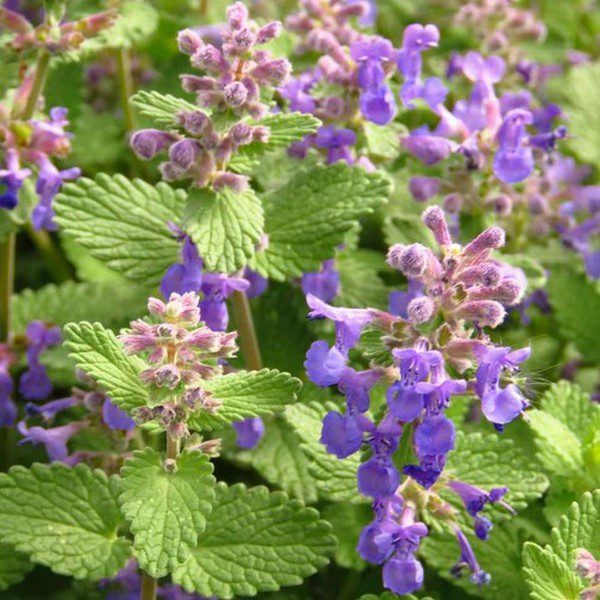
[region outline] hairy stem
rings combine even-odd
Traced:
[[[130,102],[130,99],[134,92],[134,88],[131,69],[131,59],[128,49],[119,49],[116,54],[118,67],[119,84],[121,105],[126,129],[128,134],[134,131],[136,127],[135,115]]]
[[[15,249],[16,237],[13,232],[0,242],[0,342],[8,339],[11,327],[11,300],[13,292],[14,278]]]
[[[235,291],[232,296],[231,300],[236,326],[238,331],[241,348],[247,368],[254,370],[260,370],[263,365],[249,302],[245,292]]]
[[[167,458],[169,459],[176,460],[179,455],[180,449],[180,442],[179,438],[176,438],[167,433]]]
[[[157,584],[157,580],[146,573],[142,573],[141,589],[140,594],[140,600],[156,600]]]
[[[26,120],[30,119],[33,115],[39,98],[42,93],[47,77],[50,60],[50,54],[44,50],[40,50],[37,61],[31,89],[23,110],[19,116],[21,119]]]
[[[53,239],[47,231],[43,230],[35,231],[29,222],[25,226],[27,233],[33,243],[41,254],[46,265],[57,283],[61,283],[70,279],[72,275],[72,271],[70,265],[63,255],[54,243]]]

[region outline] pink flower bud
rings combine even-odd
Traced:
[[[410,279],[417,279],[421,277],[426,269],[429,256],[431,251],[421,244],[415,243],[406,247],[402,253],[399,260],[399,270]]]
[[[158,167],[164,181],[170,182],[180,180],[186,171],[180,168],[172,162],[162,162]]]
[[[510,196],[505,194],[501,194],[488,200],[487,203],[491,205],[495,213],[500,216],[507,216],[511,214],[512,210],[513,202]]]
[[[405,250],[406,246],[402,244],[395,244],[389,248],[387,255],[386,261],[393,269],[397,270],[401,270],[400,261],[401,257]]]
[[[424,223],[432,232],[438,244],[443,247],[452,245],[452,241],[448,227],[445,218],[444,214],[441,208],[437,206],[432,206],[425,210],[422,216],[422,219]]]
[[[239,122],[231,127],[228,133],[231,137],[235,144],[239,146],[248,144],[252,141],[253,135],[253,128],[248,124],[243,122]]]
[[[191,58],[191,62],[194,67],[218,73],[228,70],[229,65],[220,50],[210,44],[206,44],[195,53]]]
[[[246,7],[243,3],[238,1],[228,7],[226,12],[227,18],[228,23],[232,29],[239,29],[245,26],[247,22],[248,18],[248,11]]]
[[[207,132],[207,130],[212,130],[212,125],[209,117],[201,110],[196,111],[182,112],[178,114],[178,120],[182,127],[190,134],[199,136]]]
[[[2,6],[0,6],[0,24],[15,33],[26,34],[33,29],[32,25],[22,16],[18,13]]]
[[[194,31],[190,29],[186,29],[179,32],[177,40],[179,50],[184,53],[190,55],[194,54],[203,46],[203,42],[200,36]]]
[[[443,201],[444,209],[449,213],[453,214],[459,212],[462,206],[463,201],[461,196],[457,193],[453,193],[446,196]]]
[[[282,25],[280,21],[274,21],[269,23],[260,29],[257,34],[256,39],[256,44],[263,44],[268,42],[277,37],[281,34],[282,29]]]
[[[475,256],[485,252],[500,248],[505,244],[505,233],[503,229],[496,226],[491,226],[480,234],[463,249],[464,256]]]
[[[266,143],[269,141],[271,134],[270,130],[266,127],[262,126],[255,126],[252,130],[252,141],[260,143]]]
[[[165,149],[176,140],[176,137],[168,133],[154,129],[139,130],[131,136],[130,145],[134,152],[142,159],[149,160]]]
[[[191,93],[207,90],[214,90],[217,86],[217,82],[213,77],[205,76],[185,75],[181,75],[180,78],[181,85],[184,91]]]
[[[200,151],[198,143],[194,140],[186,138],[175,143],[169,148],[169,157],[172,163],[182,170],[187,171],[194,165]]]
[[[501,324],[505,317],[505,311],[500,303],[492,300],[476,300],[461,304],[455,312],[457,318],[476,322],[480,326],[488,326],[494,328]]]
[[[229,188],[238,193],[248,189],[248,177],[230,172],[220,172],[213,178],[213,186],[215,190],[220,190],[226,187]]]
[[[491,287],[496,286],[500,279],[501,273],[500,268],[493,263],[487,262],[467,268],[456,275],[456,279],[462,282],[467,286],[478,284]]]
[[[425,202],[437,194],[438,194],[441,186],[441,181],[436,178],[421,176],[417,177],[414,177],[409,180],[409,190],[414,199],[420,202]]]
[[[275,86],[278,86],[284,83],[288,78],[291,71],[291,65],[287,59],[276,59],[259,64],[251,70],[251,75],[259,81],[265,81]]]
[[[167,364],[156,369],[154,377],[154,383],[160,387],[166,387],[170,389],[174,389],[178,385],[181,380],[181,374],[178,368],[175,364]]]
[[[232,108],[236,108],[244,104],[247,98],[248,94],[246,87],[241,82],[235,81],[225,86],[223,90],[223,98],[226,104]]]
[[[411,323],[418,324],[424,323],[431,320],[435,312],[435,305],[432,299],[426,296],[421,296],[410,301],[407,308],[408,318]]]

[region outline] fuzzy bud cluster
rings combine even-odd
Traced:
[[[175,437],[181,437],[187,434],[186,421],[189,413],[201,410],[214,413],[220,405],[203,386],[202,382],[221,374],[222,369],[217,360],[233,356],[237,350],[235,342],[236,332],[229,333],[213,331],[201,321],[198,295],[192,291],[181,295],[174,292],[166,303],[156,298],[149,298],[148,310],[157,322],[152,323],[139,319],[131,323],[131,329],[119,338],[128,354],[144,354],[149,367],[140,374],[140,379],[151,388],[158,399],[153,406],[140,408],[136,416],[142,422],[156,419]]]
[[[167,131],[148,129],[135,132],[130,141],[131,147],[140,158],[149,160],[162,153],[168,154],[168,160],[160,164],[160,170],[165,181],[192,180],[193,185],[201,188],[210,185],[216,190],[226,187],[239,192],[247,188],[248,178],[228,169],[228,164],[240,147],[255,143],[267,143],[270,136],[269,128],[253,124],[249,118],[256,120],[265,116],[269,107],[260,100],[265,91],[282,84],[287,80],[291,68],[288,60],[274,58],[269,52],[255,48],[279,36],[281,29],[280,23],[272,22],[262,27],[249,20],[247,9],[240,1],[227,8],[228,24],[222,33],[223,43],[221,47],[206,43],[196,31],[189,29],[180,32],[178,42],[180,50],[190,56],[191,65],[205,73],[201,75],[181,75],[181,83],[184,91],[196,94],[198,109],[180,112],[177,116],[177,128]],[[214,117],[205,110],[210,109],[213,115],[221,113],[229,124],[225,128],[216,124]]]
[[[8,47],[18,52],[22,52],[34,49],[42,49],[52,53],[66,52],[78,49],[85,40],[94,37],[114,24],[118,17],[118,13],[113,10],[101,12],[73,21],[56,24],[43,23],[35,27],[22,15],[3,6],[0,6],[0,28],[8,29],[14,36],[8,41]]]

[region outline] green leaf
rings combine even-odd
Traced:
[[[521,549],[525,534],[520,531],[516,523],[505,523],[494,526],[487,541],[482,541],[474,536],[468,536],[480,566],[491,575],[490,583],[478,590],[465,574],[460,579],[453,576],[449,570],[459,560],[460,550],[456,537],[446,532],[431,531],[421,544],[420,553],[428,564],[437,570],[442,577],[458,586],[466,592],[491,600],[509,598],[513,600],[528,600],[528,591],[523,581],[521,570]]]
[[[222,402],[216,413],[212,414],[201,412],[191,416],[189,423],[191,427],[199,429],[211,429],[250,417],[267,416],[283,410],[287,404],[295,401],[301,386],[301,381],[286,373],[275,370],[263,369],[259,371],[241,371],[203,382],[202,387],[211,392],[213,398]]]
[[[545,412],[561,422],[583,443],[590,435],[590,430],[600,426],[598,420],[600,416],[600,406],[592,401],[589,394],[585,393],[579,386],[567,381],[560,381],[551,385],[541,398],[540,408]]]
[[[321,499],[336,502],[361,503],[365,501],[364,497],[360,496],[357,490],[356,473],[361,460],[357,454],[341,460],[328,453],[319,440],[321,432],[323,416],[330,410],[338,410],[337,406],[330,402],[313,401],[308,403],[297,403],[288,407],[284,416],[297,432],[302,442],[302,449],[308,460],[309,471],[314,479],[318,494]]]
[[[558,526],[552,530],[551,539],[551,544],[558,557],[566,563],[573,569],[575,565],[575,551],[580,548],[584,548],[597,558],[600,554],[600,489],[593,492],[586,492],[579,501],[572,504],[567,514],[562,517]]]
[[[202,109],[182,98],[176,97],[169,94],[163,94],[156,91],[149,91],[141,90],[131,97],[130,101],[140,114],[149,118],[153,121],[153,124],[159,128],[177,128],[179,125],[177,118],[178,112],[201,111]]]
[[[139,378],[139,374],[144,367],[144,363],[138,357],[126,355],[112,331],[106,329],[99,323],[80,322],[68,324],[64,329],[64,335],[65,343],[77,365],[81,369],[100,384],[115,403],[122,409],[129,412],[140,406],[145,405],[148,397],[147,389]]]
[[[108,328],[116,328],[126,325],[130,320],[144,311],[148,293],[136,286],[111,283],[81,283],[68,281],[59,285],[49,284],[37,290],[24,290],[13,297],[13,332],[22,333],[31,320],[38,319],[61,326],[73,321],[93,319],[100,321]]]
[[[561,265],[557,264],[552,267],[547,287],[550,303],[561,333],[570,340],[572,340],[584,359],[594,364],[600,363],[600,338],[597,334],[599,324],[598,319],[600,312],[600,287],[597,281],[592,281],[572,265]]]
[[[548,480],[520,451],[510,439],[504,439],[495,434],[485,435],[478,433],[465,434],[457,431],[456,448],[448,456],[446,471],[447,475],[461,481],[466,481],[487,491],[494,487],[507,486],[509,490],[504,499],[517,510],[522,509],[533,500],[540,497],[548,486]],[[492,506],[495,522],[500,517],[506,517],[507,512]],[[442,494],[457,506],[461,505],[454,494]]]
[[[342,251],[337,258],[337,266],[340,276],[340,291],[335,303],[340,306],[359,308],[369,307],[385,310],[388,305],[388,295],[391,290],[378,274],[386,269],[385,257],[376,251],[363,249]]]
[[[138,0],[126,0],[119,5],[120,16],[112,27],[84,44],[85,51],[89,50],[98,48],[128,48],[145,41],[153,34],[158,24],[158,13],[150,3]]]
[[[93,471],[86,465],[80,464],[72,469],[60,463],[49,465],[34,464],[30,469],[19,466],[14,467],[7,473],[0,474],[0,532],[3,542],[13,545],[18,551],[28,554],[33,561],[47,566],[57,573],[77,578],[96,580],[113,576],[125,564],[131,553],[131,542],[117,534],[122,518],[116,499],[118,483],[115,478],[108,479],[102,471]]]
[[[420,216],[409,214],[402,214],[388,217],[384,220],[383,229],[386,245],[390,246],[397,243],[402,243],[406,244],[419,243],[431,248],[435,247],[435,241],[433,235],[429,229],[424,225]]]
[[[277,418],[265,424],[265,432],[259,443],[252,450],[239,453],[237,457],[245,462],[250,463],[262,477],[271,484],[277,486],[291,496],[299,499],[308,504],[316,502],[317,494],[314,482],[308,470],[308,461],[300,446],[300,439],[292,427],[284,419]]]
[[[17,551],[11,545],[4,543],[0,543],[0,590],[5,590],[11,586],[23,580],[26,574],[30,572],[34,566],[29,559],[27,555]]]
[[[528,542],[524,544],[523,557],[523,571],[525,580],[530,589],[530,597],[534,600],[578,600],[583,586],[581,582],[562,560],[547,547],[543,549],[535,543]]]
[[[387,200],[390,187],[389,179],[379,173],[369,173],[342,163],[337,163],[327,167],[321,166],[299,172],[280,188],[264,196],[265,216],[265,232],[268,236],[268,247],[263,251],[257,253],[251,263],[252,268],[264,275],[282,281],[287,278],[300,277],[305,271],[317,271],[323,261],[333,256],[335,247],[344,242],[345,234],[356,226],[359,219]]]
[[[322,123],[312,115],[296,112],[286,113],[281,111],[280,113],[269,115],[257,121],[249,122],[254,126],[260,126],[267,127],[270,132],[269,140],[265,143],[261,143],[255,142],[241,147],[239,151],[242,156],[248,156],[255,157],[280,147],[288,147],[292,142],[300,140],[306,136],[316,132]]]
[[[260,591],[276,591],[283,586],[296,585],[328,562],[327,556],[333,550],[335,542],[330,533],[330,525],[320,520],[316,510],[304,507],[299,501],[289,500],[283,492],[270,493],[263,486],[247,489],[240,483],[229,488],[221,482],[217,487],[217,497],[205,531],[200,537],[199,544],[185,563],[175,569],[172,576],[175,583],[183,586],[186,591],[194,591],[204,596],[216,596],[227,599],[237,595],[254,595]]]
[[[230,273],[246,265],[248,261],[254,254],[256,246],[262,238],[264,223],[263,210],[260,200],[250,188],[238,194],[231,189],[226,187],[217,192],[207,189],[192,188],[189,195],[186,208],[185,229],[195,243],[208,269],[214,271]]]
[[[537,458],[546,470],[557,475],[568,475],[580,471],[583,467],[583,460],[581,443],[570,429],[560,421],[548,413],[540,410],[530,410],[528,414],[529,423],[534,433],[534,437],[537,450]]]
[[[121,175],[110,176],[100,173],[94,180],[83,178],[64,186],[53,205],[57,214],[56,220],[65,232],[90,251],[93,256],[103,261],[111,268],[132,280],[141,282],[148,286],[159,283],[168,267],[179,260],[179,244],[168,227],[169,222],[180,223],[183,212],[185,193],[174,189],[162,182],[153,186],[139,179],[129,180]]]
[[[363,131],[366,143],[366,147],[370,158],[374,160],[389,161],[394,160],[400,153],[400,135],[406,131],[406,126],[393,123],[387,126],[380,126],[364,120],[363,127]]]
[[[336,563],[343,567],[363,571],[368,564],[360,556],[357,551],[358,538],[363,527],[367,525],[373,518],[373,510],[368,504],[360,505],[344,503],[328,504],[323,511],[323,518],[331,524],[338,543],[334,556]]]
[[[595,133],[600,126],[600,63],[583,65],[571,70],[563,88],[568,90],[566,111],[568,116],[569,132],[574,138],[573,143],[569,145],[582,161],[600,165],[600,147]]]
[[[173,464],[167,465],[159,453],[150,448],[135,452],[125,463],[121,472],[122,478],[119,501],[125,517],[131,522],[131,530],[134,535],[134,550],[141,568],[153,577],[162,577],[188,558],[191,550],[198,545],[200,536],[206,526],[206,520],[211,511],[215,495],[215,480],[212,475],[213,467],[206,455],[196,451],[184,451]]]

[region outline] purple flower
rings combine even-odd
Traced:
[[[24,438],[19,443],[43,444],[46,448],[50,461],[66,461],[68,454],[67,443],[72,436],[86,426],[86,423],[78,422],[73,422],[63,426],[47,429],[37,426],[27,428],[24,422],[20,422],[17,426],[18,431]]]
[[[393,119],[396,113],[396,102],[392,90],[386,85],[381,85],[361,92],[359,101],[361,112],[366,119],[378,125],[385,125]]]
[[[117,430],[130,431],[134,429],[136,424],[134,420],[124,411],[117,406],[110,398],[106,398],[102,407],[102,417],[105,424],[112,429]]]
[[[52,164],[46,155],[43,154],[38,157],[37,161],[39,169],[36,185],[36,191],[39,196],[39,202],[34,209],[31,216],[33,228],[37,230],[44,229],[52,231],[58,228],[54,221],[54,212],[52,208],[52,201],[60,189],[64,180],[68,180],[75,179],[80,176],[81,172],[80,168],[72,168],[60,171]]]
[[[471,571],[471,581],[477,585],[481,586],[488,583],[491,579],[489,574],[482,570],[477,561],[472,548],[466,537],[460,529],[455,528],[455,532],[459,545],[461,553],[459,559],[452,569],[452,573],[456,576],[460,576],[462,570],[466,567]]]
[[[324,445],[329,453],[334,455],[341,459],[355,453],[361,448],[363,440],[363,432],[356,418],[350,415],[343,415],[337,412],[332,411],[327,413],[323,420],[320,442]]]
[[[328,303],[333,301],[339,292],[340,282],[340,276],[335,267],[335,263],[334,259],[330,259],[323,262],[321,270],[317,272],[309,272],[304,274],[301,281],[302,290],[305,294],[311,294],[324,302]]]
[[[182,263],[175,264],[170,267],[165,274],[161,283],[160,288],[162,293],[165,298],[169,298],[172,293],[182,294],[188,292],[199,292],[202,282],[202,273],[203,263],[199,255],[195,245],[188,236],[185,236],[181,253],[182,259]]]
[[[414,199],[420,202],[424,202],[430,199],[439,193],[441,185],[440,179],[436,178],[421,176],[414,177],[409,180],[409,190]]]
[[[382,573],[384,586],[399,595],[405,595],[419,589],[423,583],[424,572],[421,564],[412,554],[406,557],[398,556],[394,556],[384,564]]]
[[[319,319],[326,318],[335,322],[336,332],[336,345],[341,352],[345,353],[357,343],[359,339],[363,329],[373,318],[371,311],[367,309],[360,309],[342,308],[334,307],[322,301],[312,294],[308,294],[306,298],[308,306],[310,307],[309,318],[314,319]]]
[[[236,433],[236,442],[239,447],[246,449],[250,449],[256,446],[262,437],[265,429],[263,421],[260,417],[247,418],[241,421],[231,423]]]
[[[414,441],[418,456],[445,455],[454,448],[455,438],[455,430],[453,422],[444,416],[440,415],[426,419],[415,429]]]
[[[15,422],[18,413],[16,405],[12,399],[13,387],[13,382],[9,372],[0,363],[0,427],[11,427]]]
[[[346,367],[346,357],[335,345],[330,349],[326,341],[316,341],[311,346],[307,353],[304,365],[310,381],[322,387],[327,387],[338,383]]]
[[[288,100],[290,111],[298,111],[304,113],[314,113],[316,106],[316,101],[310,95],[310,91],[318,79],[312,71],[308,71],[296,77],[291,79],[285,84],[279,88],[279,92],[284,99]]]
[[[506,114],[496,136],[499,144],[499,148],[494,157],[493,168],[495,174],[498,178],[507,183],[514,183],[525,180],[532,172],[535,165],[531,148],[525,145],[526,131],[525,126],[532,123],[532,116],[529,111],[521,109],[514,109]]]
[[[18,151],[9,148],[6,152],[6,168],[0,170],[0,183],[5,185],[6,189],[0,196],[0,208],[13,209],[18,203],[18,191],[22,186],[24,181],[31,173],[30,169],[20,167]]]
[[[317,147],[322,148],[327,150],[327,163],[330,164],[343,160],[352,165],[353,159],[350,149],[356,142],[356,135],[353,130],[342,128],[337,128],[332,125],[320,127],[314,137],[314,143]]]
[[[402,145],[407,151],[427,165],[433,165],[448,157],[454,151],[459,147],[456,143],[446,138],[419,130],[416,130],[402,140]]]
[[[371,523],[362,529],[357,546],[357,550],[362,558],[367,561],[374,564],[381,564],[391,555],[394,549],[394,536],[400,529],[400,525],[388,518],[380,520],[376,520]]]
[[[253,298],[262,295],[266,290],[268,286],[268,279],[264,277],[257,272],[247,267],[245,268],[243,278],[250,284],[246,291],[247,298]]]
[[[68,397],[66,398],[54,400],[41,405],[37,405],[30,402],[25,405],[25,410],[28,416],[41,415],[45,421],[51,421],[58,413],[73,407],[79,404],[79,400],[74,397]]]
[[[400,482],[400,475],[390,460],[375,456],[360,465],[357,478],[359,491],[363,494],[375,498],[380,498],[392,494],[396,489]]]
[[[407,291],[394,291],[389,294],[389,310],[391,314],[398,316],[404,319],[408,318],[407,308],[409,303],[415,298],[423,295],[423,287],[420,282],[415,279],[409,279],[408,284]]]

